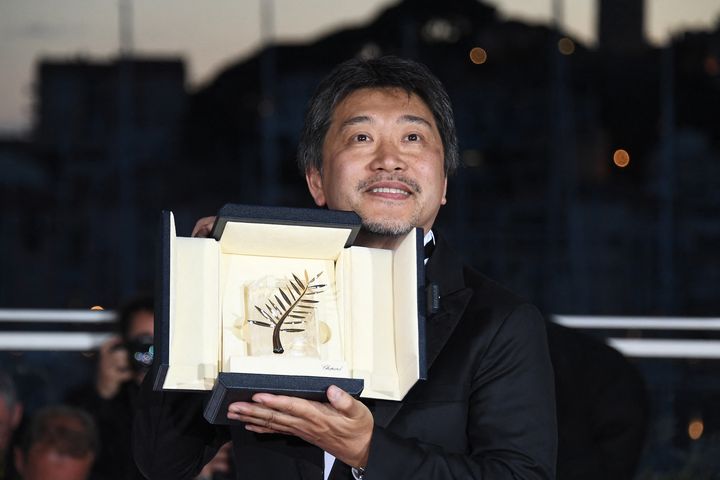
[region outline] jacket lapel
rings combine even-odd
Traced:
[[[438,312],[428,318],[426,325],[426,354],[428,371],[449,338],[463,314],[472,296],[472,290],[465,287],[463,266],[459,259],[452,253],[444,238],[436,233],[436,247],[426,266],[426,283],[438,284],[440,292],[440,308]]]
[[[440,311],[428,319],[426,326],[426,355],[429,371],[432,365],[457,325],[472,296],[472,289],[465,288],[449,295],[441,297],[441,304]]]

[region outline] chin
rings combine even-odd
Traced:
[[[411,224],[406,222],[388,221],[377,221],[369,220],[367,221],[363,220],[362,225],[363,229],[368,232],[376,235],[387,236],[400,236],[408,233],[415,227]]]

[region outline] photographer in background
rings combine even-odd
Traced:
[[[97,395],[103,399],[108,400],[122,396],[129,388],[133,393],[133,400],[136,388],[142,381],[152,363],[152,347],[154,331],[154,320],[153,299],[149,297],[140,297],[127,304],[120,310],[118,318],[119,336],[112,337],[102,345],[99,352],[99,363],[95,386]]]
[[[133,418],[140,384],[152,364],[153,357],[154,313],[153,299],[149,297],[139,297],[128,303],[119,310],[117,323],[118,335],[111,338],[100,347],[98,354],[98,367],[95,381],[71,395],[68,401],[87,410],[96,421],[100,438],[100,451],[90,479],[116,480],[145,479],[138,470],[132,457],[131,438]],[[220,449],[212,461],[206,465],[197,478],[202,480],[231,478],[232,469],[228,445]]]
[[[95,381],[70,395],[69,402],[85,409],[93,416],[97,424],[100,440],[100,451],[93,469],[93,478],[122,479],[139,479],[143,478],[135,466],[131,454],[131,428],[139,386],[152,362],[152,346],[154,327],[153,299],[149,297],[140,297],[128,303],[119,310],[117,323],[119,335],[112,337],[101,346],[98,353],[98,367]]]

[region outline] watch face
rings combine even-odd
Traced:
[[[361,467],[355,468],[357,467],[352,467],[351,470],[354,477],[358,480],[364,480],[365,468]]]

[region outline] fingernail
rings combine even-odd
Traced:
[[[334,385],[332,385],[328,388],[327,393],[327,395],[330,400],[336,400],[338,399],[340,395],[340,388]]]

